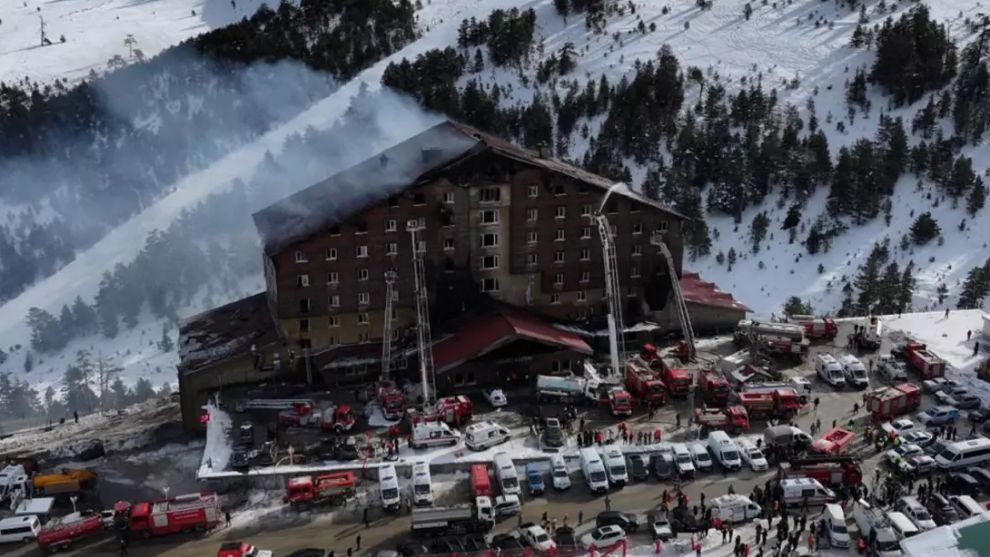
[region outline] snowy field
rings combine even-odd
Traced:
[[[0,81],[10,83],[27,79],[40,84],[49,84],[58,79],[74,82],[85,77],[91,71],[106,72],[108,59],[118,55],[129,61],[131,54],[125,42],[129,34],[137,41],[133,48],[140,49],[148,59],[167,48],[194,36],[252,15],[264,0],[168,0],[6,0],[0,4]],[[41,20],[51,45],[41,46]]]

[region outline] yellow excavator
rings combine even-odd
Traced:
[[[36,474],[32,479],[35,494],[47,496],[66,494],[72,494],[91,489],[95,486],[97,476],[95,472],[85,469],[76,469],[64,468],[59,471],[45,474]]]

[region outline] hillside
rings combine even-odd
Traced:
[[[861,140],[876,138],[881,114],[906,121],[908,146],[915,147],[924,139],[909,127],[930,96],[897,107],[878,84],[868,85],[859,106],[850,110],[846,88],[860,67],[869,70],[877,51],[849,46],[858,25],[873,26],[906,13],[915,3],[858,2],[855,9],[831,1],[753,2],[718,0],[703,8],[693,1],[611,3],[599,16],[589,17],[583,2],[432,0],[416,10],[418,38],[371,63],[333,91],[300,104],[298,113],[272,120],[271,127],[161,188],[164,194],[107,232],[63,267],[0,306],[0,347],[10,355],[0,369],[27,378],[40,389],[58,382],[79,348],[109,356],[122,366],[127,381],[150,376],[155,385],[174,379],[175,353],[161,348],[163,329],[174,338],[177,319],[259,289],[262,282],[250,212],[281,195],[300,188],[427,127],[444,111],[528,144],[551,143],[559,155],[649,190],[676,206],[691,205],[707,225],[708,250],[696,249],[684,266],[734,294],[762,317],[780,313],[788,297],[799,296],[821,313],[838,311],[845,297],[860,298],[860,285],[852,283],[877,242],[890,238],[887,260],[912,266],[915,284],[909,304],[916,310],[956,305],[964,277],[990,257],[990,222],[983,209],[968,215],[966,197],[954,200],[939,181],[905,169],[893,177],[890,194],[868,201],[891,205],[868,217],[846,208],[836,215],[830,196],[836,181],[829,171],[798,185],[779,158],[761,190],[736,204],[733,197],[751,189],[759,166],[742,156],[747,174],[737,183],[721,178],[734,162],[707,160],[720,150],[699,142],[696,152],[682,148],[686,119],[702,130],[716,122],[723,103],[733,123],[723,130],[727,144],[745,156],[743,141],[749,128],[766,137],[792,133],[802,160],[815,154],[807,142],[812,114],[826,143],[830,167]],[[88,304],[107,291],[105,273],[147,257],[151,233],[166,230],[176,221],[217,243],[203,248],[208,276],[171,294],[167,272],[157,272],[170,301],[166,313],[157,313],[153,299],[129,305],[114,339],[88,331],[55,350],[34,356],[34,371],[24,375],[25,352],[32,339],[24,318],[32,306],[55,315],[79,295]],[[604,77],[613,99],[633,94],[643,73],[673,56],[677,65],[676,80],[684,96],[662,107],[665,128],[652,130],[650,119],[619,110],[637,108],[610,98],[570,115],[571,104]],[[943,23],[959,51],[976,39],[980,2],[958,0],[929,3],[932,19]],[[493,10],[534,9],[511,17],[501,33],[489,29],[460,45],[466,20],[487,21]],[[940,237],[923,244],[900,244],[918,215],[927,210],[941,227]],[[958,145],[952,157],[971,157],[973,176],[984,176],[990,166],[986,137]],[[818,216],[847,227],[812,256],[805,242]],[[411,66],[424,53],[447,64],[440,50],[450,47],[455,58],[450,74],[412,81],[429,64]],[[769,100],[759,116],[738,116],[740,90]],[[518,53],[491,46],[518,32],[530,38]],[[487,103],[497,84],[498,98],[482,112],[467,109],[468,90]],[[695,178],[679,184],[672,170],[688,155]],[[781,226],[793,204],[800,209],[792,243]],[[765,229],[755,254],[751,228],[758,213]],[[416,100],[379,92],[384,78]],[[943,114],[936,122],[948,138],[954,131],[952,117]],[[642,130],[619,129],[627,121],[644,121]],[[189,262],[179,257],[164,269],[183,269]],[[931,97],[952,89],[952,81],[932,89]],[[662,89],[652,86],[645,90],[643,105]],[[180,243],[188,239],[178,231],[168,241]],[[949,289],[939,304],[939,286]],[[575,9],[562,16],[562,4]],[[495,60],[493,54],[519,58]]]

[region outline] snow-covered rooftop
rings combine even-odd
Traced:
[[[990,550],[990,510],[981,514],[950,525],[942,526],[901,541],[901,547],[904,553],[904,557],[928,557],[932,556],[945,557],[980,557],[988,554]]]

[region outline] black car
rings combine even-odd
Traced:
[[[483,536],[471,536],[463,538],[464,551],[471,552],[478,552],[487,550],[490,546],[485,540]]]
[[[577,546],[578,542],[573,528],[569,527],[559,527],[555,530],[554,537],[555,541],[558,546]]]
[[[626,533],[631,533],[636,531],[639,525],[639,518],[634,514],[617,511],[605,511],[598,514],[596,521],[596,527],[613,525],[618,526],[623,529]]]
[[[936,523],[940,526],[953,523],[960,519],[959,513],[951,503],[943,496],[939,494],[935,494],[927,501],[927,508]]]
[[[980,467],[973,466],[966,469],[966,473],[973,477],[980,484],[982,491],[990,493],[990,471]]]
[[[981,483],[971,475],[963,472],[955,472],[950,474],[948,479],[950,492],[954,494],[964,494],[973,495],[978,494],[981,490]]]
[[[326,549],[309,548],[294,551],[285,557],[326,557],[330,554]]]
[[[990,408],[984,406],[973,410],[968,413],[967,420],[972,423],[977,423],[977,424],[985,422],[990,418]]]
[[[421,555],[426,555],[430,553],[430,548],[423,544],[411,541],[399,544],[396,549],[402,557],[415,557]]]
[[[437,554],[443,554],[460,553],[464,551],[464,549],[462,541],[456,538],[448,538],[435,540],[429,544],[430,552]]]
[[[694,516],[689,508],[685,507],[675,507],[669,514],[670,525],[675,535],[682,533],[694,533],[700,531],[701,527],[700,521]]]
[[[491,547],[505,551],[516,550],[524,550],[525,547],[519,539],[509,534],[496,534],[492,539]]]
[[[627,466],[628,472],[631,478],[638,481],[643,481],[648,480],[650,472],[648,462],[646,456],[642,455],[632,455],[627,458]]]

